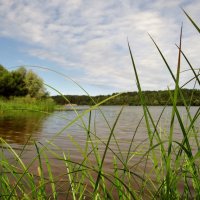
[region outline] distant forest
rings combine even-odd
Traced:
[[[145,97],[145,101],[147,105],[155,105],[153,106],[159,105],[163,105],[167,104],[168,105],[172,105],[172,104],[170,100],[169,91],[167,90],[163,90],[165,91],[143,91],[143,93]],[[140,100],[138,92],[128,92],[120,95],[104,103],[103,105],[140,105]],[[186,102],[188,105],[199,106],[200,104],[200,90],[195,89],[191,90],[192,89],[182,89],[182,93],[184,97]],[[84,105],[94,105],[94,104],[90,98],[89,96],[83,95],[77,96],[79,95],[65,95],[65,96],[69,101],[71,104]],[[57,104],[63,105],[68,103],[62,96],[56,95],[58,96],[52,96],[52,97]],[[102,95],[94,96],[92,97],[96,103],[100,102],[113,95],[117,93],[113,93],[112,95]],[[183,105],[183,102],[180,96],[180,94],[177,101],[177,105]],[[175,91],[171,90],[172,94]]]

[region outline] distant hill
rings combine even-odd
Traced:
[[[143,93],[145,97],[145,101],[147,105],[163,105],[167,104],[168,105],[172,105],[171,101],[169,99],[169,92],[168,90],[165,90],[161,91],[143,91]],[[140,105],[140,99],[138,93],[139,92],[126,92],[110,100],[103,104],[104,105]],[[200,90],[194,89],[182,89],[182,92],[186,102],[188,105],[199,106],[200,104]],[[94,105],[94,104],[90,98],[91,97],[89,97],[85,95],[65,95],[65,97],[71,102],[69,103],[80,105]],[[62,96],[58,95],[56,96],[52,96],[52,97],[57,104],[63,105],[68,103]],[[96,103],[100,102],[109,97],[117,93],[113,93],[112,95],[102,95],[94,96],[92,97]],[[180,96],[179,94],[177,105],[183,105],[183,102]],[[171,90],[172,94],[175,91]]]

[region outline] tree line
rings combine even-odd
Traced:
[[[43,80],[35,73],[31,70],[28,70],[23,67],[17,69],[12,71],[8,71],[4,66],[0,65],[0,97],[2,96],[8,98],[15,96],[27,96],[35,98],[40,98],[47,97],[48,94],[44,86]],[[172,102],[170,100],[170,94],[168,90],[164,90],[162,91],[143,91],[144,97],[145,97],[145,101],[147,105],[172,105]],[[122,94],[105,102],[103,105],[140,105],[140,98],[138,92],[127,92]],[[94,103],[89,96],[85,95],[65,95],[67,102],[62,96],[58,95],[56,96],[52,96],[53,100],[58,104],[63,105],[68,103],[80,105],[94,105]],[[200,90],[194,89],[182,89],[182,93],[185,99],[185,101],[188,105],[192,105],[199,106],[200,104]],[[92,97],[95,102],[98,103],[116,94],[115,92],[111,95],[100,95]],[[179,96],[177,101],[177,105],[183,105],[183,101],[179,94]],[[175,91],[171,90],[172,94]]]
[[[38,75],[31,70],[28,70],[23,67],[21,67],[17,69],[12,71],[8,71],[4,66],[0,65],[0,96],[7,98],[9,98],[12,96],[29,96],[35,98],[42,98],[48,96],[48,94],[44,86],[43,81]]]
[[[153,106],[160,105],[172,105],[172,103],[170,100],[170,94],[168,90],[165,90],[161,91],[143,91],[144,97],[145,97],[145,101],[147,105],[155,105]],[[141,105],[140,100],[140,98],[138,92],[126,92],[128,93],[123,93],[120,95],[104,103],[103,105],[133,105],[138,106],[136,105]],[[66,99],[68,99],[68,101],[65,100],[62,96],[58,95],[56,96],[52,96],[52,97],[56,103],[62,105],[67,104],[70,102],[71,104],[84,105],[94,105],[94,103],[91,99],[91,98],[85,95],[65,95]],[[182,93],[186,102],[188,105],[199,106],[200,104],[200,90],[192,89],[182,89]],[[115,93],[111,94],[113,95],[102,95],[94,96],[92,97],[95,102],[98,103],[110,97],[111,96],[117,94]],[[177,102],[177,105],[183,105],[183,101],[180,95],[179,94]],[[172,89],[170,92],[174,92]]]

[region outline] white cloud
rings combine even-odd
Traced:
[[[194,36],[195,31],[190,31],[192,26],[187,20],[180,8],[180,6],[184,7],[195,19],[198,15],[199,1],[192,1],[189,3],[183,0],[179,1],[153,1],[149,0],[143,1],[132,1],[128,0],[108,1],[55,0],[45,1],[8,0],[6,1],[0,0],[0,36],[9,37],[23,42],[30,46],[23,51],[33,56],[56,63],[62,67],[63,72],[68,68],[81,69],[84,73],[84,78],[82,74],[77,74],[76,78],[81,82],[93,85],[108,85],[113,86],[115,91],[136,89],[133,77],[133,72],[126,39],[128,37],[131,45],[144,89],[165,89],[171,82],[171,78],[163,62],[155,48],[147,33],[148,31],[158,43],[175,71],[177,62],[177,49],[174,44],[178,42],[181,20],[184,21],[184,26],[185,38],[184,44],[190,54],[193,62],[197,64],[198,55],[196,54],[200,51],[199,39]]]

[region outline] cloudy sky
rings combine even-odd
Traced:
[[[0,0],[0,63],[11,70],[20,65],[30,65],[46,67],[59,73],[48,70],[37,68],[31,68],[35,71],[42,77],[45,83],[50,85],[64,94],[84,94],[81,88],[72,81],[66,78],[69,77],[82,86],[90,95],[105,94],[110,94],[116,92],[137,90],[132,66],[127,44],[127,37],[130,43],[138,70],[143,90],[150,90],[167,89],[168,86],[173,88],[173,82],[167,69],[148,35],[148,32],[154,38],[168,61],[174,72],[176,71],[177,59],[178,50],[175,44],[178,44],[181,24],[183,23],[183,50],[187,55],[194,67],[198,67],[198,61],[200,49],[200,40],[199,35],[184,14],[181,8],[185,9],[198,25],[200,22],[200,0],[194,0],[95,0],[36,0],[32,1],[28,0]],[[181,82],[184,83],[192,74],[188,72],[181,74]],[[189,68],[183,60],[182,66],[182,70]],[[56,94],[56,91],[50,90],[51,94]],[[57,73],[65,74],[65,77]],[[191,83],[188,87],[192,87]]]

